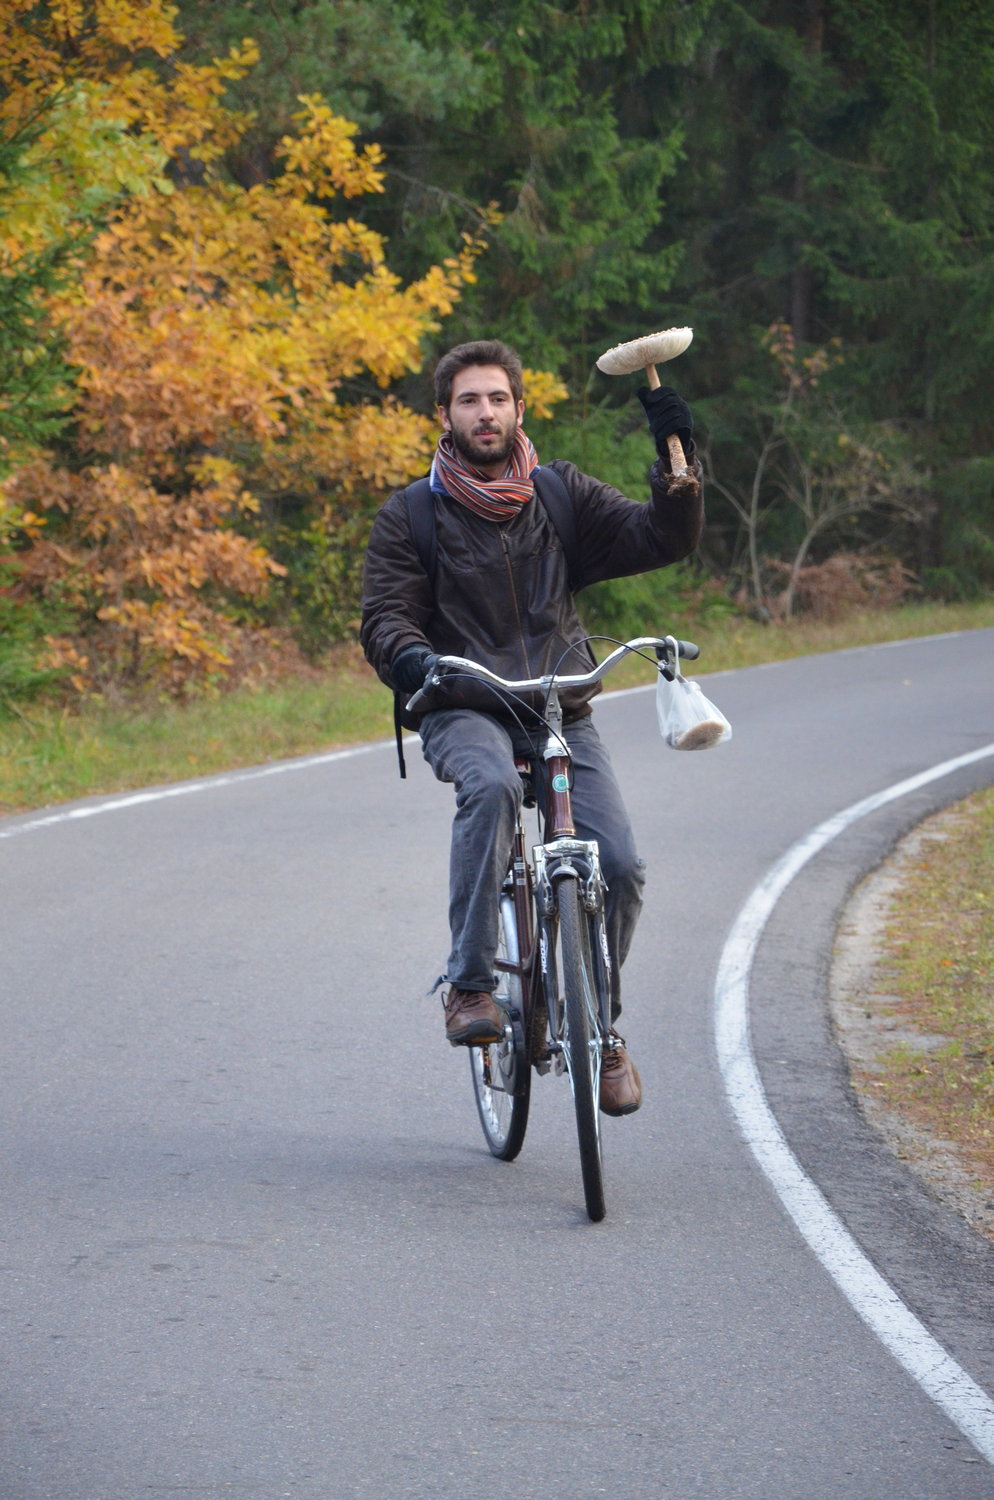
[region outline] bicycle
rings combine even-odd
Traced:
[[[573,1095],[585,1204],[590,1220],[598,1222],[606,1215],[599,1107],[600,1072],[604,1051],[619,1044],[612,1031],[610,1003],[610,958],[604,922],[604,885],[597,842],[577,840],[571,805],[570,751],[564,737],[560,689],[598,683],[630,653],[645,655],[669,679],[679,670],[679,658],[697,659],[699,647],[673,638],[641,637],[621,644],[590,672],[576,675],[551,674],[534,679],[510,682],[467,658],[441,656],[407,707],[416,712],[428,703],[427,693],[452,674],[467,674],[491,685],[507,707],[526,694],[544,694],[540,725],[545,745],[530,758],[516,760],[524,782],[523,808],[538,808],[542,838],[528,853],[523,814],[519,813],[507,874],[500,893],[496,1002],[507,1018],[501,1040],[470,1048],[471,1075],[480,1122],[491,1153],[500,1160],[513,1161],[523,1146],[529,1116],[532,1073],[567,1072]]]

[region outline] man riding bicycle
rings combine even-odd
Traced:
[[[656,569],[690,554],[699,542],[704,520],[699,484],[671,487],[667,436],[678,434],[693,465],[692,420],[688,405],[669,387],[638,391],[659,455],[649,474],[649,503],[632,500],[560,459],[543,469],[521,425],[524,413],[521,364],[514,352],[498,341],[483,340],[454,347],[436,365],[435,393],[442,430],[425,495],[414,486],[391,495],[374,521],[365,564],[361,640],[367,658],[383,681],[406,699],[421,688],[439,655],[467,656],[509,680],[535,678],[558,669],[583,673],[595,662],[573,604],[573,594],[592,583]],[[494,999],[499,900],[523,789],[515,758],[532,755],[541,741],[540,700],[528,711],[507,702],[480,681],[459,677],[432,687],[429,710],[403,722],[419,731],[424,756],[438,779],[455,784],[456,811],[452,829],[449,912],[451,943],[443,997],[446,1037],[454,1047],[498,1040],[505,1020]],[[621,1011],[619,977],[641,908],[644,871],[615,775],[590,715],[595,687],[563,690],[564,732],[573,756],[573,807],[578,839],[597,839],[606,885],[606,927],[612,966],[612,1021]],[[604,1052],[599,1107],[612,1116],[637,1111],[643,1098],[639,1073],[623,1043]],[[434,507],[434,556],[425,559],[412,520],[415,499]],[[557,520],[553,496],[569,507],[569,525]]]

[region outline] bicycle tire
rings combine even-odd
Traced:
[[[498,1042],[470,1048],[471,1075],[479,1118],[490,1151],[497,1159],[513,1161],[521,1150],[527,1127],[530,1103],[531,1072],[527,1051],[522,985],[520,975],[498,967],[499,983],[494,997],[507,1014],[504,1037]],[[518,962],[519,953],[513,900],[505,893],[501,898],[497,958],[510,965]]]
[[[602,1220],[606,1213],[599,1115],[599,1049],[595,1046],[597,1003],[586,917],[581,906],[577,882],[571,878],[560,878],[555,887],[559,922],[560,974],[565,998],[563,1045],[573,1095],[585,1202],[589,1218],[596,1223]]]

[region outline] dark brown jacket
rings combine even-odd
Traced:
[[[555,670],[572,644],[584,641],[585,633],[574,607],[573,592],[600,581],[652,570],[687,556],[699,542],[704,520],[701,499],[668,496],[667,476],[656,463],[650,473],[650,502],[631,501],[614,488],[582,473],[572,464],[558,459],[551,464],[564,480],[575,505],[578,572],[572,591],[563,546],[544,505],[535,497],[508,523],[494,524],[446,495],[436,494],[437,563],[434,589],[413,544],[403,490],[389,497],[374,522],[366,555],[360,640],[370,664],[390,687],[389,665],[405,647],[423,643],[436,653],[469,657],[508,679],[534,678]],[[477,681],[451,685],[433,706],[468,706],[503,716],[494,692]],[[562,694],[566,718],[583,716],[599,686]],[[562,660],[562,670],[581,674],[594,663],[589,646],[582,646]]]

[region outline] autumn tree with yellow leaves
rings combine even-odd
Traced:
[[[466,236],[453,255],[407,286],[387,267],[384,241],[348,211],[354,201],[383,190],[383,158],[378,146],[356,147],[354,128],[316,97],[302,97],[294,131],[279,142],[279,175],[247,189],[232,182],[222,162],[249,122],[225,104],[225,89],[256,62],[250,40],[202,67],[178,61],[174,8],[160,0],[68,0],[43,6],[0,2],[0,123],[9,141],[31,130],[21,185],[0,185],[1,273],[13,276],[44,243],[72,243],[70,271],[42,298],[46,338],[60,340],[73,378],[63,439],[13,454],[0,490],[0,529],[14,549],[14,598],[57,600],[73,627],[49,639],[50,657],[82,692],[149,680],[179,693],[230,668],[241,633],[282,568],[260,539],[259,521],[288,497],[306,510],[313,535],[332,535],[361,497],[382,493],[425,469],[433,425],[388,394],[391,383],[422,365],[422,341],[451,310],[482,246]],[[105,222],[85,246],[72,241],[86,196]],[[70,158],[66,126],[71,117],[81,148]]]

